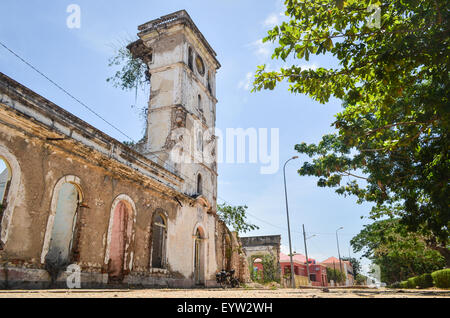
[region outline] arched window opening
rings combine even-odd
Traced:
[[[201,96],[199,93],[197,100],[197,106],[199,110],[199,111],[203,112],[202,101]]]
[[[193,70],[193,54],[192,49],[190,46],[188,49],[188,66],[191,70],[192,72]]]
[[[198,174],[197,179],[197,192],[200,196],[202,193],[202,178],[201,174]]]
[[[3,218],[3,211],[5,210],[8,203],[7,201],[9,189],[11,184],[11,178],[12,176],[10,168],[6,161],[0,157],[0,225]]]
[[[204,63],[202,59],[199,55],[197,55],[195,60],[196,66],[198,73],[202,76],[204,76],[205,72],[205,67]]]
[[[57,193],[56,209],[51,234],[48,252],[45,257],[45,264],[52,275],[56,275],[69,264],[73,261],[74,251],[74,246],[78,242],[74,242],[74,237],[75,237],[78,209],[81,196],[77,185],[67,182],[62,184]]]
[[[164,218],[159,212],[154,218],[152,229],[152,268],[165,268],[165,254],[166,246],[167,226]]]
[[[194,252],[194,280],[196,285],[200,285],[204,283],[204,260],[203,241],[203,237],[202,233],[198,227],[195,233]]]
[[[200,129],[197,133],[197,150],[202,152],[203,150],[203,134],[201,130]]]
[[[211,80],[210,71],[208,71],[207,76],[207,86],[208,90],[212,95],[212,88],[210,78]]]
[[[121,195],[113,202],[112,213],[110,220],[110,225],[109,234],[110,240],[109,244],[108,275],[110,281],[121,281],[125,275],[124,271],[127,264],[127,255],[130,253],[129,248],[131,245],[133,225],[134,205],[130,204],[133,202],[127,196]]]

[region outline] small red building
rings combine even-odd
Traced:
[[[319,264],[317,264],[315,260],[309,257],[309,269],[311,285],[314,286],[328,286],[328,282],[327,275],[326,266]],[[296,253],[293,257],[294,272],[296,276],[300,276],[307,277],[306,257],[302,254]],[[280,257],[281,277],[291,272],[290,257],[284,253],[280,253]],[[263,268],[262,264],[260,259],[256,259],[254,263],[254,267],[256,267],[258,271],[262,272]]]

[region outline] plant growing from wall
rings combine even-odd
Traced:
[[[107,82],[111,82],[114,87],[119,88],[126,91],[133,90],[137,93],[138,89],[143,89],[149,84],[148,68],[144,61],[138,58],[134,58],[126,46],[120,46],[116,51],[115,55],[109,59],[109,67],[119,68],[114,75],[106,79]]]
[[[113,76],[107,78],[106,81],[112,83],[113,87],[119,88],[125,91],[135,91],[135,98],[134,105],[131,105],[132,108],[137,108],[139,111],[139,115],[141,119],[146,120],[147,106],[137,107],[137,96],[139,90],[145,91],[148,86],[149,88],[150,76],[148,71],[148,67],[144,61],[139,58],[134,58],[130,51],[128,49],[126,44],[121,43],[118,48],[115,49],[115,55],[110,58],[108,64],[109,67],[117,69]],[[133,146],[133,144],[125,144],[128,146]],[[121,41],[125,43],[130,41]]]

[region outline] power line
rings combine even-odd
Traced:
[[[21,61],[43,77],[59,89],[78,103],[87,109],[99,118],[117,131],[130,140],[134,142],[134,140],[115,126],[109,122],[96,112],[92,108],[88,106],[79,99],[77,98],[42,72],[11,49],[4,44],[5,43],[0,42],[1,47],[2,46]],[[195,183],[196,181],[185,175],[180,172],[178,172],[180,176],[187,180]],[[152,154],[163,162],[166,160],[161,159],[157,154]],[[175,171],[175,167],[169,164],[167,165]],[[214,196],[214,193],[205,189],[206,191]],[[171,155],[166,151],[162,151],[165,153]]]
[[[132,141],[134,141],[134,140],[123,132],[108,121],[105,119],[91,108],[70,93],[46,75],[24,59],[4,44],[4,43],[0,42],[1,47],[2,46],[12,54],[43,77],[78,103],[84,107],[111,127],[113,128],[127,138]]]

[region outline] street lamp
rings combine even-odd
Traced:
[[[342,229],[344,228],[342,227],[341,227],[336,230],[336,234],[337,246],[339,259],[340,265],[340,270],[342,273],[342,265],[340,253],[339,247],[338,234],[337,232]]]
[[[307,248],[307,244],[306,243],[307,239],[309,239],[317,235],[313,235],[307,238],[306,235],[305,231],[305,227],[303,223],[303,233],[304,241],[306,261],[307,275],[308,281],[308,285],[310,285],[310,280],[309,263]]]
[[[291,282],[292,288],[295,288],[294,265],[293,264],[292,246],[291,242],[290,225],[289,221],[288,204],[287,194],[286,177],[285,171],[286,165],[289,161],[293,160],[298,158],[298,156],[294,156],[286,161],[283,168],[284,179],[285,197],[286,206],[287,222],[288,229],[289,247],[290,256],[291,272]]]

